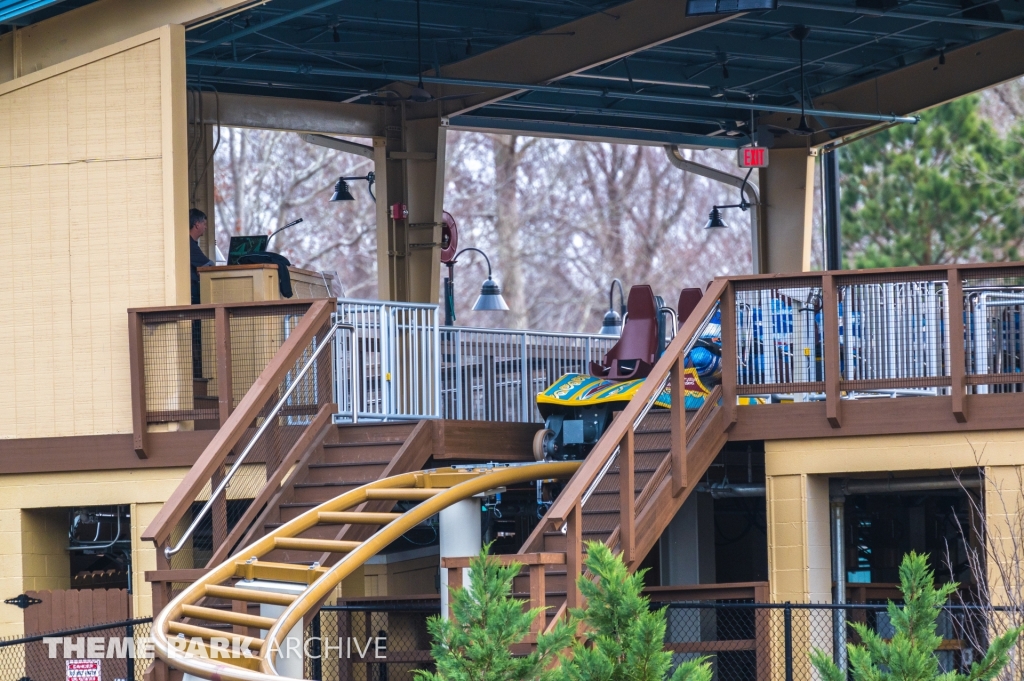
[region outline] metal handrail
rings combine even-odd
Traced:
[[[326,347],[331,345],[330,341],[339,329],[344,329],[354,333],[356,328],[352,325],[335,322],[307,362],[293,379],[284,394],[275,405],[241,453],[236,458],[232,466],[178,541],[174,547],[168,546],[164,548],[164,555],[168,559],[180,551],[196,529],[203,518],[210,510],[215,500],[225,489],[252,449],[288,400],[306,374]],[[358,381],[355,360],[355,353],[352,353],[352,379],[353,403],[355,404],[358,388]],[[353,423],[358,423],[358,414],[354,413]]]

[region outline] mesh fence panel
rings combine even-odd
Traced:
[[[218,419],[218,407],[215,325],[214,320],[215,312],[211,309],[143,314],[142,339],[144,361],[147,423],[168,423]]]
[[[737,364],[737,387],[754,386],[761,392],[797,392],[822,390],[824,378],[823,358],[822,292],[820,279],[791,279],[771,286],[759,281],[742,281],[735,284]]]
[[[95,646],[98,642],[104,652],[99,661],[101,681],[143,681],[144,675],[152,660],[142,656],[150,631],[151,619],[147,618],[37,635],[0,641],[0,681],[60,681],[67,678],[67,660],[64,654],[73,659],[87,659],[90,643]],[[71,649],[62,643],[52,645],[44,642],[44,638],[70,638]],[[126,653],[132,650],[136,651],[135,658]],[[49,654],[52,648],[55,655]]]
[[[407,602],[397,605],[325,606],[307,627],[306,636],[314,641],[305,661],[305,678],[318,681],[413,681],[413,669],[433,670],[429,636],[426,626],[427,618],[440,612],[437,601]]]
[[[152,424],[173,424],[184,430],[215,428],[219,425],[219,398],[223,390],[218,384],[218,364],[225,361],[224,353],[218,353],[218,332],[215,308],[202,307],[142,313],[142,343],[146,422]],[[308,303],[232,308],[226,308],[230,333],[230,354],[232,405],[237,405],[309,307]]]
[[[234,462],[229,458],[219,473],[204,487],[171,534],[170,545],[175,546],[196,517],[200,517],[200,522],[180,550],[171,557],[171,568],[203,568],[211,558],[215,547],[219,547],[250,509],[252,502],[320,408],[333,401],[333,359],[331,348],[326,348],[318,355],[308,371],[299,378],[301,371],[323,343],[334,343],[326,337],[331,327],[326,321],[317,331],[312,341],[303,350],[284,379],[262,404],[257,415],[232,449],[238,456],[252,443],[251,449],[223,491],[214,499],[210,512],[200,516],[201,510]],[[297,380],[296,387],[275,417],[268,416]],[[248,518],[249,523],[260,509],[253,509]],[[258,439],[253,440],[262,426],[267,426]]]
[[[809,652],[817,647],[836,659],[837,642],[844,651],[847,643],[860,644],[860,640],[848,622],[862,622],[886,640],[895,632],[884,605],[853,604],[848,606],[768,605],[738,602],[706,602],[702,603],[671,603],[666,606],[666,649],[673,651],[675,664],[704,655],[709,657],[717,681],[779,680],[816,681],[819,677],[810,664]],[[967,606],[947,606],[940,612],[937,633],[944,639],[937,654],[941,671],[965,672],[982,656],[992,637],[1019,623],[1020,614]]]
[[[980,394],[1024,391],[1024,330],[1021,323],[1024,318],[1024,268],[1004,268],[999,270],[974,270],[965,272],[963,279],[966,370],[972,393]]]
[[[940,272],[930,276],[926,273],[914,273],[914,280],[908,280],[906,274],[863,276],[837,281],[840,342],[840,358],[843,389],[915,389],[949,385],[950,376],[948,283],[946,273]]]

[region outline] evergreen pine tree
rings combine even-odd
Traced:
[[[451,619],[431,618],[426,626],[433,639],[432,653],[438,672],[415,671],[417,681],[555,681],[560,678],[558,670],[546,669],[553,655],[567,647],[574,634],[567,624],[561,622],[551,633],[538,635],[536,650],[525,656],[515,657],[510,651],[511,646],[522,643],[529,632],[531,623],[543,609],[538,608],[523,612],[524,601],[511,598],[513,580],[522,567],[518,564],[503,565],[496,559],[488,555],[489,544],[470,563],[470,586],[449,592],[449,611]]]
[[[586,607],[572,611],[572,617],[585,625],[586,644],[579,640],[573,642],[571,659],[563,655],[562,662],[563,678],[569,681],[663,681],[671,666],[672,654],[664,650],[666,618],[664,609],[652,611],[648,599],[642,595],[644,570],[630,575],[620,558],[601,542],[587,542],[586,566],[597,582],[581,575],[577,583],[586,601]],[[713,673],[705,657],[681,663],[671,677],[671,681],[710,681]]]
[[[988,681],[996,677],[1007,663],[1009,653],[1024,628],[1013,628],[995,639],[982,659],[973,663],[967,675],[954,672],[939,674],[938,658],[935,653],[942,641],[936,630],[941,607],[959,585],[951,582],[935,589],[933,572],[928,566],[927,555],[911,552],[903,558],[899,571],[905,607],[900,608],[889,600],[888,614],[895,632],[891,640],[887,642],[863,623],[850,623],[862,640],[864,645],[847,645],[853,681]],[[816,648],[811,654],[812,663],[825,681],[846,681],[846,674],[835,665],[830,655]]]

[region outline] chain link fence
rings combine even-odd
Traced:
[[[816,681],[819,677],[810,664],[809,653],[816,648],[828,652],[841,668],[846,666],[846,644],[861,642],[849,622],[860,622],[886,639],[893,637],[894,630],[884,604],[812,605],[705,602],[656,604],[651,607],[666,607],[666,648],[674,653],[674,662],[678,663],[701,656],[708,656],[714,670],[716,681]],[[943,608],[938,620],[938,634],[944,639],[937,654],[941,671],[965,672],[983,656],[991,638],[1018,624],[1019,613],[978,606],[949,605]]]
[[[311,642],[305,662],[305,678],[317,681],[413,681],[413,669],[434,670],[430,650],[431,641],[426,626],[428,617],[441,614],[438,600],[414,601],[367,603],[348,603],[332,606],[324,606],[307,627],[306,636]]]
[[[142,618],[59,631],[0,641],[0,681],[61,681],[70,677],[69,669],[76,666],[84,670],[98,669],[101,681],[144,681],[144,675],[152,660],[144,656],[149,638],[152,618]]]

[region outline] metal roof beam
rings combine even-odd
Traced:
[[[558,85],[539,85],[491,80],[428,76],[421,76],[424,83],[446,84],[469,88],[501,89],[518,93],[537,92],[612,99],[655,102],[747,111],[751,110],[793,114],[803,113],[799,107],[783,106],[761,103],[739,102],[722,99],[705,98]],[[343,78],[392,79],[396,75],[380,72],[360,71],[299,65],[287,65],[249,61],[245,62],[233,62],[194,58],[187,61],[193,65],[235,69],[327,76]],[[806,108],[805,114],[833,118],[874,121],[913,123],[917,119],[877,113]],[[401,80],[415,81],[417,76],[411,75]]]
[[[193,90],[188,98],[189,120],[196,121],[201,113],[201,123],[212,125],[362,137],[384,137],[386,107],[275,97],[244,95],[203,91],[201,106],[196,106],[196,94]]]
[[[972,93],[1024,76],[1024,32],[1012,31],[947,52],[944,66],[938,66],[935,59],[929,59],[813,99],[815,109],[842,108],[848,106],[857,106],[904,115],[910,115]],[[811,138],[811,147],[828,146],[842,141],[820,133]],[[794,138],[790,137],[776,138],[776,144],[804,147],[808,143],[807,138]],[[773,116],[764,118],[762,122],[790,127],[782,117]],[[876,126],[866,125],[859,130],[850,132],[848,136],[859,135]]]
[[[779,0],[779,6],[800,9],[806,9],[827,12],[835,12],[882,18],[901,19],[913,21],[950,24],[968,27],[976,27],[1006,30],[1024,30],[1024,25],[1006,22],[983,20],[951,15],[941,15],[919,14],[900,11],[885,11],[861,7],[805,2],[801,0]]]
[[[503,134],[514,133],[524,133],[532,136],[585,141],[654,145],[672,144],[692,148],[715,148],[732,149],[740,146],[736,138],[706,136],[652,129],[648,130],[597,124],[542,120],[527,120],[498,116],[464,115],[450,118],[446,124],[449,129]]]
[[[238,39],[319,10],[338,3],[342,0],[321,0],[321,1],[298,10],[281,15],[245,29],[240,30],[221,37],[212,39],[202,44],[186,49],[186,56],[192,56],[222,44],[233,42]]]
[[[682,7],[676,12],[666,11],[664,0],[631,0],[631,1],[553,28],[543,33],[527,37],[487,52],[441,68],[441,74],[447,77],[474,79],[501,73],[510,81],[536,84],[549,83],[572,74],[649,48],[732,19],[742,14],[693,17],[686,17]],[[443,102],[442,115],[459,115],[512,95],[518,91],[492,90],[482,93],[461,89],[447,94],[467,93],[465,99]]]

